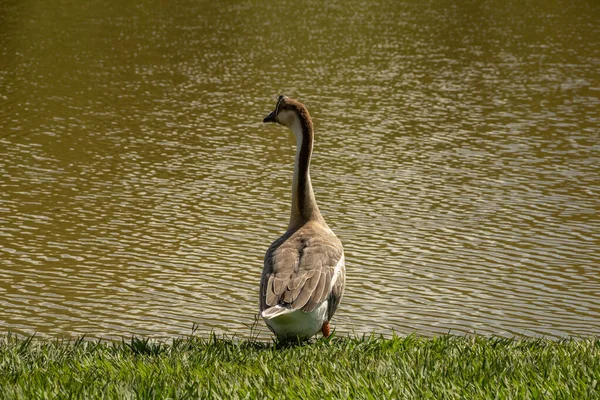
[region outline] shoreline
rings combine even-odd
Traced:
[[[600,398],[600,337],[586,337],[557,340],[539,338],[529,339],[510,339],[497,337],[445,335],[426,339],[415,335],[386,338],[377,336],[320,338],[310,343],[286,345],[270,342],[222,337],[213,334],[208,337],[174,338],[169,343],[134,337],[120,342],[89,341],[82,337],[76,340],[47,340],[5,334],[0,337],[0,399],[53,397],[98,398],[261,398],[449,398]]]

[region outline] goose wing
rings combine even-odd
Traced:
[[[342,297],[345,281],[345,262],[342,244],[335,235],[315,235],[310,233],[285,235],[271,245],[265,256],[261,287],[260,311],[278,305],[291,309],[301,309],[306,312],[310,312],[323,301],[328,300],[328,320],[332,317]]]

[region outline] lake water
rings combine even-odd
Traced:
[[[49,337],[77,336],[116,338],[136,335],[164,338],[190,334],[195,323],[199,335],[212,331],[249,338],[256,311],[264,250],[285,230],[289,217],[294,141],[285,128],[261,123],[282,93],[306,103],[315,121],[316,139],[311,174],[321,212],[346,246],[347,292],[333,321],[338,333],[463,334],[558,337],[600,334],[600,3],[593,1],[382,1],[174,1],[6,1],[0,7],[0,330]],[[256,334],[265,339],[271,336],[261,321]]]

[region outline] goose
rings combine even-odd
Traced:
[[[320,212],[315,199],[310,177],[309,170],[314,138],[313,124],[307,108],[299,102],[281,94],[278,99],[274,111],[264,118],[263,123],[276,123],[290,128],[295,136],[297,144],[292,188],[292,200],[290,220],[287,230],[281,237],[273,242],[265,254],[260,286],[259,312],[268,327],[280,341],[306,340],[320,332],[327,338],[331,332],[330,322],[342,298],[345,285],[345,259],[342,243],[328,226]]]

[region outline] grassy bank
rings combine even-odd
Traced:
[[[434,399],[471,398],[600,398],[600,339],[554,341],[548,340],[515,340],[494,338],[445,336],[429,339],[412,336],[387,339],[375,337],[322,339],[313,344],[282,347],[268,343],[212,338],[177,339],[167,344],[137,339],[119,343],[94,342],[84,340],[61,342],[6,336],[0,339],[0,398],[101,398],[298,398],[430,398]]]

